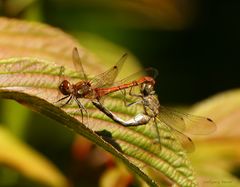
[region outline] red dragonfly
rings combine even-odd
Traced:
[[[150,120],[153,120],[155,127],[155,131],[157,134],[157,139],[160,144],[161,142],[161,138],[159,132],[158,125],[156,124],[161,123],[167,125],[171,129],[173,133],[178,139],[182,145],[188,152],[192,152],[194,149],[194,144],[190,137],[186,136],[184,133],[199,135],[203,135],[208,134],[216,130],[216,124],[209,118],[198,116],[188,114],[176,111],[175,110],[166,108],[160,105],[158,98],[154,90],[154,85],[150,82],[143,82],[140,86],[140,94],[132,94],[131,92],[132,86],[130,89],[129,95],[135,96],[140,98],[140,100],[133,103],[128,106],[135,104],[139,104],[143,105],[144,109],[144,113],[140,113],[131,119],[126,121],[120,118],[114,114],[106,108],[101,104],[97,102],[92,103],[101,111],[109,117],[114,121],[124,126],[135,126],[144,125],[150,122]]]
[[[121,91],[138,86],[144,83],[149,83],[147,84],[155,85],[155,83],[154,76],[155,78],[157,74],[157,70],[153,68],[147,68],[147,69],[137,72],[131,75],[130,76],[119,81],[114,83],[112,87],[106,88],[96,88],[95,91],[97,96],[97,100],[99,100],[101,97],[114,92]],[[141,76],[144,73],[151,74],[151,76]],[[136,78],[134,77],[139,77],[140,75],[141,77],[136,80],[133,80]],[[131,81],[132,79],[133,81]]]
[[[115,65],[111,68],[105,72],[100,74],[89,80],[86,74],[85,74],[77,48],[74,48],[72,54],[73,62],[77,71],[80,73],[80,77],[83,77],[83,79],[75,84],[70,83],[68,80],[64,80],[60,83],[59,88],[60,92],[65,96],[57,101],[58,102],[63,100],[68,99],[61,107],[67,105],[72,99],[76,102],[80,109],[83,118],[83,111],[88,114],[87,110],[79,100],[81,98],[89,99],[91,100],[95,99],[98,101],[104,96],[111,93],[141,84],[144,82],[150,82],[156,84],[153,78],[147,76],[143,77],[136,81],[133,81],[127,84],[123,84],[126,80],[115,83],[114,82],[122,67],[127,57],[126,52]],[[111,86],[114,84],[116,86]]]

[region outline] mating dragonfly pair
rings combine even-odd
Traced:
[[[60,107],[67,105],[70,101],[74,100],[77,104],[80,110],[83,119],[83,111],[88,115],[88,112],[79,99],[89,99],[98,109],[117,123],[126,126],[136,126],[148,124],[152,119],[154,123],[158,141],[160,144],[160,138],[158,126],[157,124],[160,122],[168,126],[177,137],[184,147],[185,147],[189,150],[193,150],[194,145],[191,139],[183,133],[186,133],[204,135],[213,132],[216,128],[215,122],[208,118],[187,114],[168,109],[160,105],[158,98],[154,90],[155,81],[154,79],[157,75],[157,69],[149,68],[145,70],[152,76],[143,76],[133,81],[129,81],[131,78],[141,74],[140,72],[134,74],[118,82],[114,82],[124,63],[127,58],[127,54],[124,54],[114,66],[105,72],[96,76],[89,80],[84,71],[78,52],[77,48],[74,48],[72,53],[73,61],[76,69],[80,74],[80,76],[84,79],[75,84],[70,83],[68,80],[63,80],[59,86],[59,90],[65,96],[57,101],[58,102],[65,100],[67,101]],[[133,97],[139,98],[139,100],[127,105],[130,107],[135,104],[139,104],[143,106],[144,112],[128,120],[124,120],[119,117],[106,108],[100,101],[102,97],[114,92],[120,91],[124,91],[124,98],[128,89],[129,89],[128,94]],[[132,92],[134,87],[139,87],[139,93],[137,94]]]

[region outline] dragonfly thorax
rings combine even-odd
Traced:
[[[145,113],[146,111],[148,115],[152,117],[156,117],[159,113],[160,103],[159,103],[157,95],[155,95],[154,86],[153,84],[149,83],[145,83],[141,85],[140,91],[142,95],[142,99],[143,105],[145,108]]]
[[[92,95],[92,93],[93,91],[90,83],[86,81],[82,81],[82,82],[77,83],[75,86],[76,97],[81,98],[86,98],[86,96],[91,95]]]
[[[151,117],[153,118],[158,116],[158,115],[160,111],[160,103],[159,103],[157,95],[149,95],[142,98],[142,103],[145,109],[143,110],[145,110],[145,114],[146,114]]]

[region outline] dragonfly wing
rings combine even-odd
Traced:
[[[216,125],[210,118],[198,116],[187,114],[181,114],[184,116],[184,120],[186,125],[186,132],[191,134],[198,135],[204,135],[209,134],[215,131],[216,129]]]
[[[215,131],[216,129],[216,125],[211,119],[204,117],[187,114],[188,113],[179,112],[173,109],[169,109],[161,106],[160,109],[159,118],[165,123],[171,127],[181,132],[185,132],[190,134],[201,135],[208,134]]]
[[[191,138],[178,131],[174,130],[173,129],[173,133],[177,139],[178,139],[182,146],[186,151],[190,153],[190,152],[194,152],[195,148],[195,146]]]
[[[107,87],[112,85],[113,84],[121,69],[124,63],[127,58],[127,53],[125,53],[115,65],[107,71],[103,73],[98,75],[91,80],[91,83],[92,87],[97,88]]]
[[[158,116],[158,119],[159,121],[164,123],[166,126],[167,124],[169,128],[170,126],[171,132],[175,137],[186,151],[188,152],[192,152],[196,149],[195,148],[193,141],[187,136],[180,131],[178,130],[177,131],[176,124],[173,128],[170,124],[169,126],[169,123],[174,123],[178,122],[182,124],[183,125],[178,126],[178,129],[183,128],[184,128],[184,124],[183,124],[184,122],[180,119],[176,118],[178,117],[175,117],[175,120],[171,120],[171,122],[168,118],[164,117],[165,120],[164,120],[161,118],[160,120]],[[179,119],[180,121],[178,121]],[[165,138],[167,138],[166,136]]]
[[[186,128],[185,122],[183,117],[177,113],[172,110],[169,109],[162,106],[160,106],[159,114],[158,115],[158,119],[171,128],[181,132],[184,132]]]
[[[119,81],[115,82],[114,82],[113,86],[117,86],[122,85],[126,83],[130,83],[130,82],[138,80],[140,77],[147,76],[151,77],[155,79],[158,75],[158,70],[154,68],[149,67],[149,68],[144,69],[132,74],[125,78]]]
[[[76,47],[74,47],[72,53],[72,57],[73,63],[77,72],[79,72],[79,76],[85,80],[86,81],[88,80],[86,75],[84,71],[84,69],[82,64],[81,59],[79,55],[78,50]]]

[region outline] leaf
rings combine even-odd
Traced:
[[[30,178],[50,186],[57,187],[62,186],[60,187],[68,186],[67,180],[54,165],[41,155],[35,151],[30,148],[19,140],[12,136],[7,130],[0,126],[0,163],[15,169]]]
[[[83,47],[76,42],[72,37],[67,35],[59,29],[49,27],[45,25],[32,22],[25,22],[12,19],[0,18],[0,59],[4,59],[12,57],[30,57],[39,58],[54,62],[60,65],[69,67],[73,69],[74,67],[71,54],[73,47],[77,47],[81,58],[84,63],[84,67],[86,67],[87,72],[94,74],[104,70],[103,66],[98,64],[99,63],[94,56],[90,53]],[[61,54],[61,58],[59,58],[59,54]]]
[[[235,175],[233,172],[239,170],[240,165],[239,164],[240,153],[239,148],[239,140],[227,139],[223,140],[212,141],[204,140],[206,141],[197,142],[198,149],[191,155],[191,159],[195,169],[198,174],[198,182],[201,186],[212,187],[217,186],[215,187],[222,186],[229,186],[235,187],[240,185],[240,181],[238,175]]]
[[[157,186],[163,179],[169,183],[174,183],[180,186],[196,186],[195,182],[194,173],[186,154],[176,139],[171,133],[170,129],[162,124],[158,124],[161,137],[161,147],[153,141],[155,134],[151,129],[152,123],[143,126],[127,128],[113,122],[93,106],[89,100],[85,99],[81,100],[87,109],[90,115],[88,120],[84,117],[84,124],[81,123],[81,114],[75,102],[60,109],[56,101],[63,97],[58,90],[60,80],[59,73],[61,68],[59,64],[67,64],[71,63],[70,57],[71,42],[67,36],[57,30],[38,24],[30,24],[22,22],[14,21],[9,23],[13,28],[9,30],[16,30],[13,25],[22,24],[22,28],[30,28],[24,35],[26,42],[24,46],[34,46],[35,41],[42,43],[47,42],[51,43],[51,37],[46,37],[51,33],[54,37],[60,39],[55,41],[56,49],[52,46],[47,49],[41,48],[35,49],[35,53],[39,55],[43,55],[43,58],[21,57],[0,60],[0,95],[5,98],[13,99],[31,108],[31,109],[58,121],[73,130],[79,134],[84,136],[122,160],[127,166],[137,174],[151,186]],[[119,94],[113,94],[105,99],[104,105],[124,118],[132,117],[142,111],[140,106],[125,107]],[[23,47],[24,55],[16,49],[15,42],[4,42],[13,44],[6,50],[12,54],[21,56],[30,55],[32,49]],[[78,73],[66,67],[64,74],[65,78],[71,82],[79,82]],[[83,64],[89,65],[90,70],[96,65],[94,62],[86,59]],[[8,37],[9,31],[0,31],[0,38],[2,33]],[[18,39],[16,43],[20,40],[22,34],[16,33]],[[28,31],[31,38],[31,44],[28,43]],[[86,57],[85,52],[86,51],[82,50],[81,55]],[[70,42],[65,47],[65,39]],[[96,72],[101,70],[94,67]],[[55,49],[58,53],[52,52]],[[72,45],[77,44],[72,41]],[[10,36],[7,40],[11,41]],[[59,52],[62,48],[66,49]],[[36,32],[40,27],[41,29]]]
[[[239,149],[240,133],[239,127],[240,115],[240,89],[234,89],[217,94],[197,104],[192,108],[190,112],[198,115],[209,116],[216,122],[217,126],[217,131],[202,138],[196,136],[195,138],[198,149],[191,155],[191,159],[195,169],[198,174],[198,182],[203,186],[209,187],[216,186],[230,186],[234,187],[240,185],[239,175],[234,173],[235,170],[238,171],[240,167],[239,163],[240,161],[240,153]]]
[[[236,90],[231,90],[223,92],[211,97],[208,99],[197,104],[192,108],[191,112],[196,114],[199,115],[208,116],[212,118],[217,124],[217,128],[218,128],[216,132],[208,136],[210,138],[235,138],[235,139],[240,137],[240,131],[239,127],[240,115],[240,89],[234,89]]]

